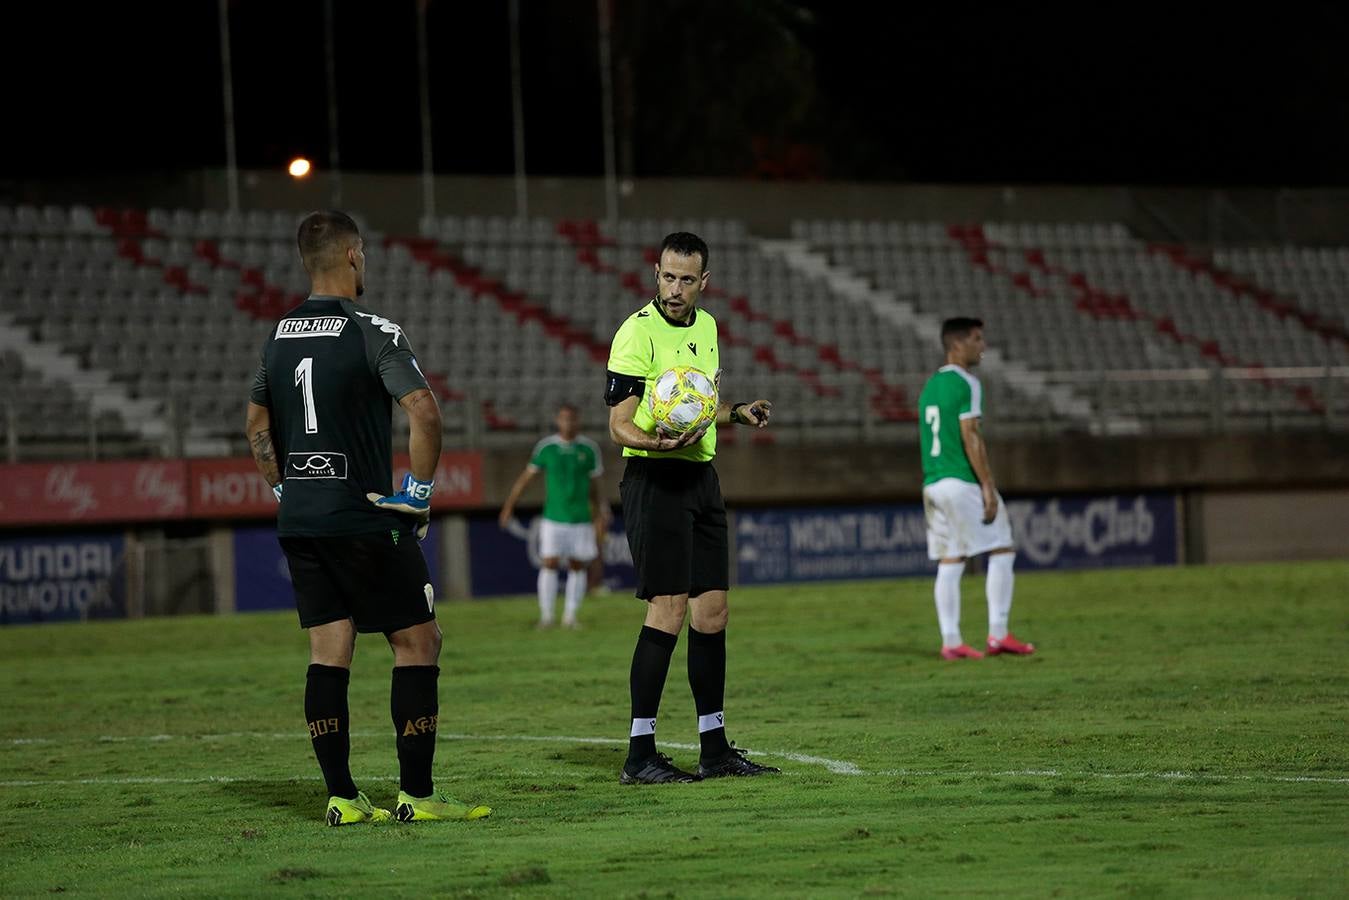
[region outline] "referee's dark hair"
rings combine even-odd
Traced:
[[[984,327],[981,319],[970,317],[953,317],[944,321],[941,330],[941,339],[944,350],[949,351],[955,341],[967,338],[973,329]]]
[[[344,264],[346,251],[360,239],[359,227],[351,217],[341,211],[329,209],[312,212],[303,219],[297,231],[297,244],[304,268],[310,274],[328,270]]]
[[[666,236],[662,243],[660,251],[662,255],[667,250],[672,250],[682,256],[691,256],[698,253],[701,261],[701,271],[706,272],[708,267],[708,247],[705,241],[696,235],[688,232],[676,232]]]

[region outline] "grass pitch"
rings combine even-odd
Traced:
[[[580,632],[533,632],[533,600],[442,604],[438,614],[445,633],[437,782],[462,798],[495,806],[488,821],[328,829],[321,820],[325,796],[301,715],[307,643],[289,614],[4,628],[0,645],[0,895],[283,895],[723,897],[1013,895],[1324,896],[1349,894],[1349,564],[1304,564],[1018,575],[1014,630],[1041,647],[1035,658],[942,663],[927,579],[733,591],[726,706],[731,737],[785,770],[783,777],[629,788],[617,784],[628,722],[627,671],[643,607],[629,597],[590,598]],[[351,689],[354,774],[376,803],[391,804],[397,770],[388,705],[389,653],[378,635],[359,639]],[[665,693],[657,735],[679,764],[695,764],[696,721],[684,674],[686,639],[680,640]],[[985,634],[981,579],[964,579],[965,637],[973,644]]]

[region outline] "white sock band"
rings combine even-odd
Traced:
[[[934,590],[934,595],[941,633],[944,646],[958,646],[963,643],[960,632],[960,580],[965,567],[965,562],[939,563]]]
[[[713,714],[698,716],[698,729],[700,734],[709,731],[724,727],[724,712],[717,712]]]
[[[989,555],[986,578],[986,591],[989,619],[989,635],[999,641],[1007,636],[1009,616],[1013,598],[1014,576],[1013,565],[1016,553],[999,553]]]
[[[649,735],[654,735],[656,722],[656,718],[633,718],[630,734],[630,737],[635,737]]]

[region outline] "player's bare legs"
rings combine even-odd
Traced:
[[[648,627],[661,631],[667,634],[677,636],[683,626],[689,599],[687,594],[658,596],[648,601],[647,615],[644,624]]]
[[[565,602],[562,623],[563,627],[573,629],[578,628],[577,615],[586,591],[588,563],[573,559],[568,562],[568,576],[565,589]]]
[[[696,630],[704,634],[713,634],[724,632],[727,626],[729,616],[727,591],[707,591],[690,599],[689,606],[691,613],[690,624]]]
[[[435,620],[390,633],[387,637],[395,659],[395,666],[436,666],[444,638]]]
[[[304,707],[307,723],[315,756],[323,773],[330,797],[355,802],[359,792],[352,779],[349,766],[350,736],[348,689],[356,633],[354,623],[348,618],[308,628],[311,661],[307,673]]]
[[[537,627],[543,629],[552,627],[555,620],[555,604],[558,587],[560,558],[556,556],[542,558],[537,583],[538,600],[540,615]]]
[[[356,633],[354,623],[349,618],[308,628],[310,648],[310,662],[314,664],[349,669],[353,658]]]
[[[986,579],[986,590],[989,618],[989,630],[987,645],[989,656],[1007,653],[1025,655],[1033,654],[1035,648],[1033,644],[1023,642],[1015,638],[1008,629],[1009,614],[1012,603],[1014,581],[1013,566],[1016,552],[1010,546],[991,551],[988,560]]]

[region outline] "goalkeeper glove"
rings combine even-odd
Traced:
[[[429,528],[430,514],[430,499],[434,489],[434,481],[420,481],[410,473],[405,476],[399,492],[385,497],[376,493],[367,493],[367,499],[379,508],[416,517],[415,535],[419,541],[424,539]]]

